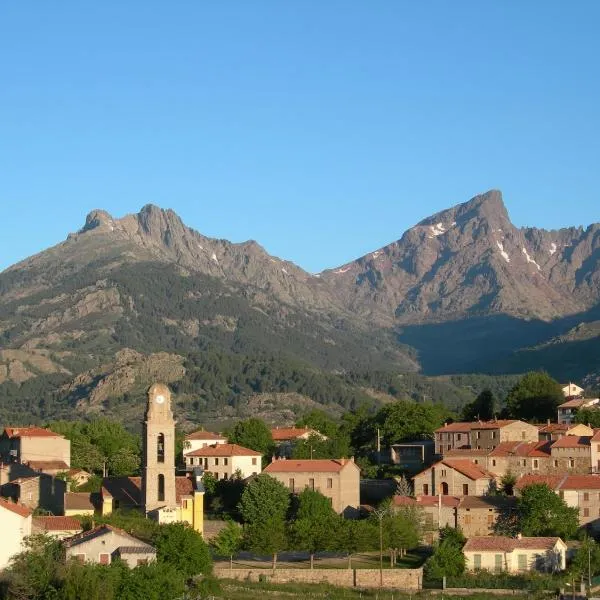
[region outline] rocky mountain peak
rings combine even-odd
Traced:
[[[94,209],[87,215],[84,227],[80,230],[80,234],[102,226],[103,225],[111,227],[115,224],[112,217],[107,211],[99,209]]]

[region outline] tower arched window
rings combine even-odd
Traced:
[[[157,462],[161,463],[165,463],[165,439],[164,434],[160,433],[157,438]]]
[[[165,499],[165,478],[163,474],[159,474],[158,477],[158,489],[157,500],[160,501],[164,501]]]

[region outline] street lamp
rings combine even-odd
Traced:
[[[373,511],[379,521],[379,532],[380,554],[380,578],[379,585],[382,589],[383,585],[383,528],[382,526],[383,522],[383,518],[387,515],[389,511],[389,507],[383,507]]]

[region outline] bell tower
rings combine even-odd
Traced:
[[[145,513],[149,512],[161,507],[176,508],[175,468],[175,422],[171,408],[171,394],[169,389],[165,384],[155,383],[148,389],[148,400],[143,429],[143,444],[142,500]]]

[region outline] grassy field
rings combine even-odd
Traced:
[[[310,569],[310,563],[307,555],[298,553],[297,554],[283,553],[277,561],[277,568],[294,569]],[[254,557],[242,554],[233,559],[233,568],[257,568],[272,569],[272,561],[266,557]],[[343,569],[348,568],[348,560],[346,556],[320,555],[315,557],[314,568],[338,568]],[[354,569],[367,568],[379,568],[379,553],[363,553],[352,556],[351,565]],[[396,568],[419,568],[424,562],[427,555],[417,552],[411,552],[397,560]],[[229,560],[215,561],[215,566],[221,568],[230,568]],[[383,567],[389,570],[390,564],[389,556],[384,554],[383,561]]]
[[[265,600],[293,600],[297,599],[346,600],[441,600],[445,597],[454,600],[459,600],[466,597],[470,600],[487,600],[494,598],[501,600],[504,596],[493,596],[483,593],[475,593],[469,596],[449,595],[424,591],[416,594],[410,594],[388,591],[346,589],[326,585],[296,584],[289,584],[281,585],[262,583],[239,582],[228,580],[221,580],[222,592],[209,599],[220,600],[254,600],[259,597]],[[512,595],[505,597],[514,600],[547,600],[550,596],[546,593],[534,594]]]

